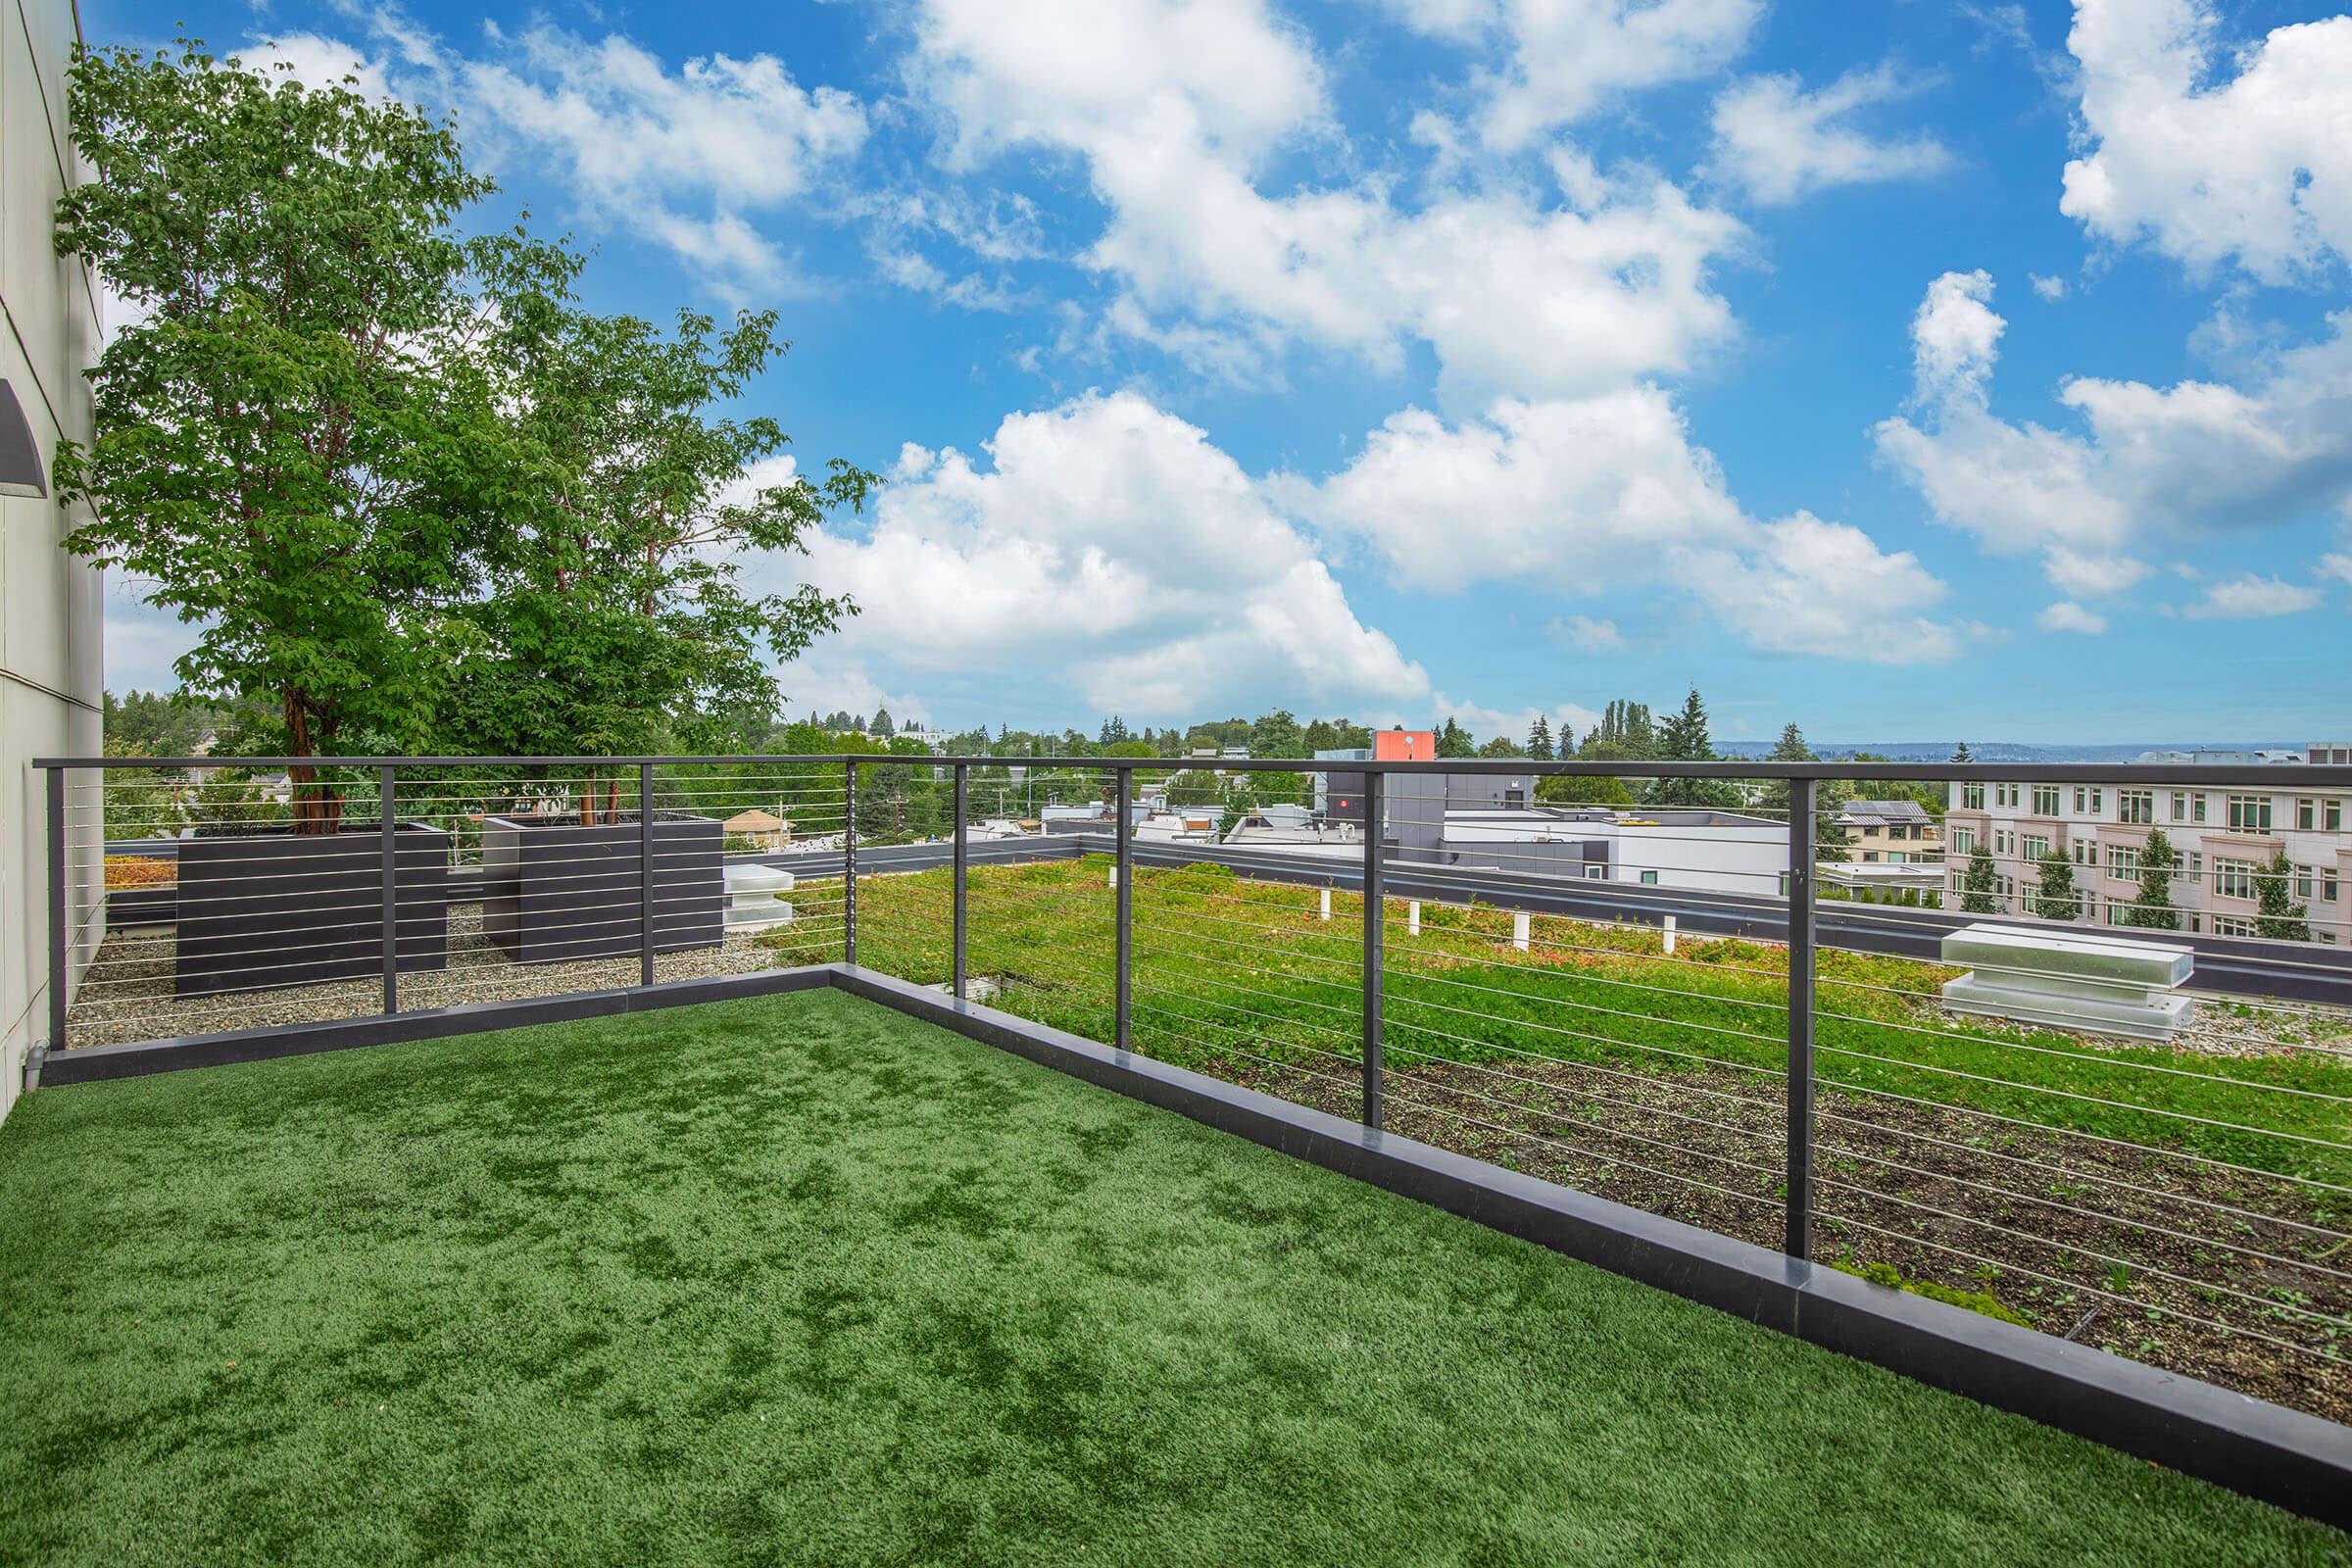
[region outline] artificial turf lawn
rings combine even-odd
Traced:
[[[1084,1085],[839,993],[824,992],[40,1092],[0,1130],[0,1561],[133,1563],[408,1562],[1820,1563],[1980,1564],[2345,1561],[2352,1542],[2315,1525],[1638,1286]]]

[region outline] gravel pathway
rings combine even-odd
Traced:
[[[174,944],[171,925],[148,925],[111,930],[74,999],[69,1015],[69,1048],[370,1016],[381,1011],[381,984],[373,978],[177,1000],[172,995]],[[640,979],[640,961],[636,956],[537,964],[514,964],[482,935],[480,906],[461,903],[449,911],[449,966],[445,971],[402,972],[398,989],[404,1012],[466,1004],[512,1001],[636,985]],[[839,958],[838,921],[813,918],[807,942],[763,947],[755,933],[729,932],[716,948],[658,955],[655,965],[657,981],[713,977]]]

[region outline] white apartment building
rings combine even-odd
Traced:
[[[91,401],[82,371],[96,357],[99,326],[94,279],[78,259],[57,257],[52,248],[54,203],[86,173],[69,141],[64,76],[78,30],[71,0],[0,0],[0,414],[9,491],[0,501],[0,1116],[20,1092],[26,1050],[49,1033],[47,839],[43,777],[27,764],[36,756],[94,755],[101,747],[100,573],[59,546],[80,517],[46,492],[45,478],[61,436],[91,440]],[[97,859],[97,825],[82,812],[71,827],[70,877],[86,887]],[[70,973],[77,973],[99,938],[97,900],[82,897],[68,917],[79,916]],[[41,482],[21,482],[16,459],[29,457]]]
[[[1788,842],[1787,824],[1738,812],[1681,808],[1629,808],[1534,807],[1446,811],[1440,848],[1443,863],[1630,884],[1768,898],[1787,895]]]
[[[2041,857],[2053,850],[2071,859],[2086,922],[2121,927],[2139,890],[2140,855],[2152,832],[2163,830],[2180,859],[2170,887],[2185,932],[2252,936],[2257,909],[2255,872],[2282,849],[2293,870],[2290,886],[2295,901],[2306,906],[2313,939],[2327,943],[2352,943],[2352,838],[2344,831],[2352,810],[2352,791],[2298,783],[2298,762],[2322,763],[2352,755],[2352,746],[2324,742],[2280,760],[2277,785],[2199,786],[2192,760],[2176,780],[2144,786],[2008,783],[1954,783],[1945,821],[1947,907],[1957,907],[1968,860],[1980,846],[1990,851],[1996,873],[1996,900],[2001,913],[2033,915]],[[2251,755],[2230,754],[2230,761],[2253,762]]]

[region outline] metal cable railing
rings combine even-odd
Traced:
[[[867,754],[815,757],[314,759],[318,783],[276,777],[293,759],[50,760],[51,1052],[845,961],[1758,1243],[2078,1335],[2095,1318],[2103,1345],[2343,1419],[2352,1400],[2352,954],[2323,945],[2339,914],[2314,906],[2308,945],[2032,918],[1940,907],[1847,902],[1825,779],[2146,782],[2163,769],[1871,764],[1216,761],[1232,775],[1348,770],[1353,811],[1286,842],[1149,836],[1142,824],[1178,759],[990,759]],[[2192,952],[2218,987],[2176,1046],[1950,1007],[1941,940],[1982,918],[2004,930],[2159,942]],[[1667,805],[1614,813],[1605,860],[1582,863],[1561,846],[1603,841],[1592,813],[1543,815],[1520,842],[1488,810],[1475,837],[1429,846],[1430,775],[1627,775],[1769,788],[1714,821]],[[2201,787],[2352,793],[2352,768],[2198,769]],[[2217,887],[2209,860],[2146,907],[2182,917]],[[306,791],[336,798],[337,833],[287,831]],[[2088,974],[2085,999],[2128,1004],[2137,982]],[[2082,885],[2105,866],[2074,850]]]

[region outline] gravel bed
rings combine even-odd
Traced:
[[[111,930],[77,991],[69,1013],[69,1049],[241,1029],[283,1026],[377,1015],[381,1009],[381,983],[375,978],[253,991],[180,1000],[172,995],[174,956],[172,927],[158,925]],[[449,967],[443,971],[402,972],[398,996],[404,1012],[466,1004],[523,1000],[639,984],[642,969],[636,956],[537,964],[514,964],[482,935],[479,905],[455,905],[449,910]],[[715,948],[657,955],[656,981],[717,977],[840,957],[837,921],[816,916],[806,942],[763,945],[757,939],[790,927],[755,933],[729,932]]]

